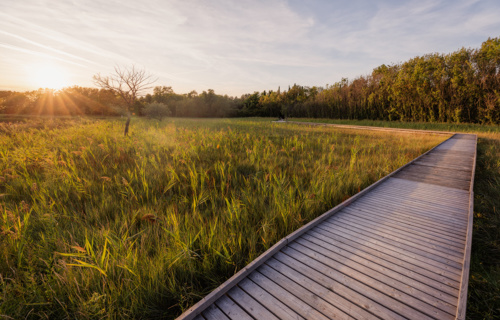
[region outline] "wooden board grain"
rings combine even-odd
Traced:
[[[247,278],[246,278],[237,285],[243,290],[250,296],[257,301],[280,319],[289,319],[300,320],[305,318],[301,316],[271,294],[254,282]]]

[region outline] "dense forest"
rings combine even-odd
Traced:
[[[352,80],[345,78],[335,84],[324,87],[306,87],[294,84],[286,90],[272,90],[234,97],[217,94],[210,89],[199,94],[195,91],[185,94],[176,94],[171,87],[163,86],[155,87],[153,92],[142,97],[135,104],[133,112],[139,116],[143,115],[145,107],[152,102],[164,103],[169,107],[171,116],[180,117],[223,117],[246,116],[295,117],[351,119],[367,119],[436,122],[500,123],[500,38],[490,38],[477,49],[464,48],[449,54],[434,53],[416,57],[405,62],[377,67],[368,75],[358,77]],[[57,91],[44,89],[27,92],[0,91],[0,113],[8,114],[65,115],[119,115],[123,107],[121,99],[109,90],[91,88],[72,87]]]

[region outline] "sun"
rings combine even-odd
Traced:
[[[54,63],[46,63],[42,64],[34,65],[31,69],[29,73],[31,78],[31,82],[38,88],[46,88],[58,90],[64,87],[69,86],[68,75],[65,69]]]

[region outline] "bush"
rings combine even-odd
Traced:
[[[144,112],[147,117],[159,120],[160,121],[164,118],[170,116],[171,112],[168,106],[169,105],[167,105],[163,103],[154,102],[146,105]]]

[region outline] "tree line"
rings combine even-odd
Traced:
[[[145,116],[147,104],[156,103],[164,104],[169,108],[171,116],[180,117],[228,117],[237,116],[241,103],[241,98],[215,94],[214,90],[210,89],[199,94],[195,91],[185,94],[176,94],[171,87],[163,86],[158,86],[153,89],[153,94],[147,94],[135,100],[131,106],[113,90],[74,86],[59,90],[47,89],[40,89],[26,92],[6,91],[0,91],[0,114],[21,115],[51,115],[74,116],[79,115],[102,116],[114,116],[127,115],[127,111],[136,116]]]
[[[131,111],[138,116],[145,115],[146,107],[154,102],[168,106],[168,115],[176,117],[244,117],[248,116],[329,118],[346,119],[366,119],[439,122],[500,123],[500,38],[490,38],[477,49],[464,48],[449,54],[434,53],[416,57],[405,62],[377,67],[370,74],[350,80],[346,78],[332,85],[307,87],[295,84],[286,90],[256,92],[238,97],[216,94],[211,88],[199,94],[195,91],[184,94],[175,93],[170,86],[156,86],[152,92],[135,100]],[[113,90],[77,87],[72,87],[57,91],[45,89],[27,92],[0,91],[0,113],[9,114],[107,115],[119,115],[124,109],[124,102]]]
[[[350,80],[346,78],[330,86],[322,87],[306,87],[295,85],[284,92],[274,91],[251,94],[243,101],[244,109],[248,115],[348,119],[363,119],[440,122],[500,123],[500,38],[490,38],[477,49],[468,49],[464,48],[449,54],[429,54],[416,57],[405,62],[391,65],[382,65],[374,69],[371,74]]]

